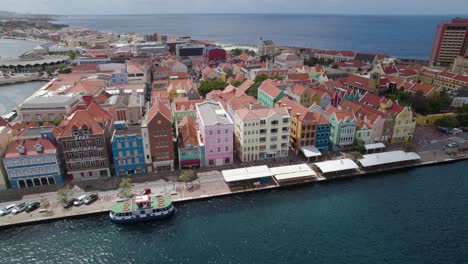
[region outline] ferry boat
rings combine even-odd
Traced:
[[[112,222],[119,223],[128,223],[165,218],[173,215],[175,209],[170,198],[171,197],[167,197],[144,195],[140,195],[142,196],[137,196],[130,200],[122,201],[118,202],[114,204],[109,215]]]

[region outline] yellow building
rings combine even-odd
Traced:
[[[416,124],[419,125],[435,125],[436,121],[449,116],[456,116],[456,114],[454,113],[444,113],[440,114],[436,114],[426,115],[415,114]]]
[[[397,104],[393,104],[393,108],[389,110],[394,114],[394,126],[391,141],[391,143],[396,143],[411,142],[413,138],[415,130],[416,124],[416,120],[415,120],[413,112],[410,107],[406,107],[398,106]]]

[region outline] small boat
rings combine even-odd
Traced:
[[[170,198],[170,197],[155,196],[145,195],[140,195],[142,196],[137,196],[130,200],[123,201],[119,201],[115,204],[113,206],[109,215],[111,221],[117,223],[128,223],[160,219],[166,218],[172,216],[175,211],[175,209]]]

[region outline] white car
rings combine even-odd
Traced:
[[[454,128],[449,132],[455,135],[458,134],[459,134],[463,132],[462,130],[457,128]]]
[[[1,209],[0,212],[0,216],[8,215],[12,211],[15,206],[16,208],[16,204],[10,204],[12,205],[8,205],[7,207]]]

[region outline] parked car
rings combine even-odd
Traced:
[[[450,132],[450,133],[455,135],[458,134],[459,134],[463,132],[462,130],[457,128],[453,128]]]
[[[447,147],[452,148],[456,148],[460,146],[455,142],[452,142],[448,144]]]
[[[73,206],[74,202],[75,202],[76,198],[71,198],[71,199],[67,201],[63,204],[63,208],[66,209],[67,209]]]
[[[30,203],[29,203],[26,209],[27,214],[28,213],[34,211],[40,207],[40,203],[38,202],[32,202]]]
[[[148,195],[152,193],[151,189],[149,188],[145,188],[141,193],[140,195]]]
[[[450,133],[450,129],[446,127],[442,127],[440,126],[439,125],[438,130],[444,133]]]
[[[16,206],[12,209],[12,214],[16,214],[15,215],[22,212],[27,208],[28,204],[25,202],[22,203]]]
[[[0,209],[0,216],[8,215],[10,212],[11,214],[11,212],[16,205],[17,204],[12,204],[10,205],[9,205],[4,208]]]
[[[85,205],[89,205],[96,201],[99,197],[98,198],[98,194],[92,194],[90,195],[84,199],[84,203]]]
[[[79,206],[83,204],[85,199],[88,196],[84,195],[79,196],[77,199],[76,198],[73,204],[75,206]]]

